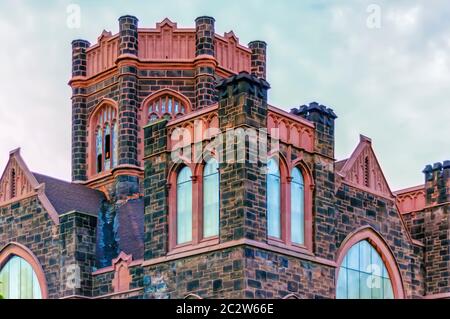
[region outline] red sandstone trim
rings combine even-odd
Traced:
[[[338,267],[336,269],[336,283],[338,280],[339,268],[349,249],[359,242],[364,240],[368,240],[380,255],[388,271],[391,281],[395,299],[404,299],[405,297],[402,277],[398,265],[390,248],[379,233],[369,226],[363,226],[348,235],[339,248],[337,255],[338,257],[336,263]]]
[[[125,295],[135,293],[139,293],[137,292],[143,291],[144,288],[137,288],[129,290],[126,291],[116,292],[108,294],[98,296],[94,297],[90,297],[78,295],[73,295],[65,296],[58,299],[100,299],[117,296],[121,295]]]
[[[443,293],[431,295],[424,296],[423,299],[450,299],[450,292],[446,292],[448,293]]]
[[[399,196],[397,195],[402,195],[408,193],[423,190],[425,190],[425,185],[423,184],[421,185],[415,186],[399,190],[393,192],[394,195]]]
[[[93,272],[92,273],[93,276],[99,275],[111,272],[114,272],[114,266],[109,266],[97,270]],[[142,265],[144,261],[143,259],[138,259],[140,260],[134,260],[129,264],[129,268],[140,266]]]
[[[190,113],[186,114],[187,115],[172,120],[167,123],[167,127],[172,127],[191,120],[195,118],[200,117],[204,115],[218,110],[218,105],[217,103],[212,105]]]
[[[308,255],[283,248],[279,248],[268,244],[246,239],[242,239],[240,240],[236,240],[212,246],[194,250],[186,252],[182,252],[174,255],[169,255],[162,257],[149,260],[145,260],[142,264],[143,267],[156,265],[176,260],[190,257],[220,250],[225,249],[241,246],[249,246],[293,257],[304,260],[306,260],[334,268],[337,267],[336,262],[319,257]]]
[[[21,244],[12,242],[8,244],[0,250],[0,269],[4,266],[11,257],[16,256],[23,258],[26,262],[30,264],[37,277],[41,290],[41,294],[43,299],[47,299],[48,297],[47,283],[43,269],[39,261],[32,251],[25,246]]]
[[[299,116],[294,115],[284,110],[279,108],[272,105],[268,105],[268,107],[269,111],[277,114],[281,116],[289,119],[294,121],[305,125],[312,128],[315,128],[315,124]]]

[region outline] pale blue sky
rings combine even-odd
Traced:
[[[268,44],[268,80],[272,86],[269,98],[271,103],[286,110],[315,100],[332,108],[339,116],[336,125],[336,158],[341,159],[349,156],[359,140],[360,133],[372,138],[375,150],[392,190],[424,183],[421,171],[425,165],[450,158],[450,4],[445,0],[418,1],[414,0],[366,1],[362,0],[328,1],[313,0],[307,1],[288,0],[272,2],[259,0],[195,1],[184,0],[172,1],[116,1],[112,0],[92,1],[35,1],[1,0],[0,5],[0,159],[0,170],[6,163],[9,151],[20,146],[25,159],[32,170],[64,179],[70,179],[70,130],[71,116],[70,89],[67,85],[70,75],[71,53],[70,41],[78,37],[94,42],[103,30],[118,31],[117,17],[131,13],[139,18],[141,27],[151,27],[166,17],[185,27],[193,27],[195,17],[202,15],[210,15],[216,18],[216,31],[221,34],[233,30],[243,44],[253,40],[265,40]],[[81,7],[81,26],[77,30],[67,27],[67,6],[73,3]],[[367,9],[370,4],[377,4],[381,10],[381,28],[368,28],[366,22],[369,15]]]

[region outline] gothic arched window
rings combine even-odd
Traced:
[[[35,272],[30,264],[24,259],[17,256],[12,256],[0,270],[0,295],[6,299],[42,299],[41,287]]]
[[[380,255],[374,247],[366,240],[362,240],[353,245],[347,252],[340,266],[338,276],[336,295],[336,299],[394,299],[394,294],[391,279],[386,267]]]
[[[219,167],[218,163],[216,159],[212,158],[206,164],[204,168],[203,177],[203,237],[206,238],[216,236],[219,234]]]
[[[118,165],[118,138],[119,132],[117,120],[117,109],[112,105],[108,104],[104,104],[95,111],[91,118],[90,124],[93,130],[95,129],[93,141],[95,146],[95,155],[94,153],[95,161],[89,162],[96,168],[91,170],[92,174],[97,174],[112,169]]]
[[[291,191],[291,241],[295,244],[299,244],[303,245],[305,237],[304,230],[305,232],[305,208],[304,179],[302,174],[299,168],[295,167],[292,172]]]
[[[177,222],[176,220],[177,228],[177,244],[182,244],[187,243],[192,241],[192,173],[189,167],[185,166],[179,172],[177,178]]]
[[[146,123],[154,121],[164,117],[170,119],[176,118],[185,114],[189,111],[189,102],[184,98],[168,92],[168,93],[161,92],[161,94],[156,94],[150,101],[145,104],[144,112],[144,118],[146,119]]]
[[[281,237],[281,183],[280,170],[278,165],[275,159],[269,159],[267,166],[267,218],[268,236],[280,239]]]

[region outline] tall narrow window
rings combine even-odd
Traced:
[[[112,166],[115,167],[118,165],[118,126],[117,122],[114,122],[112,133],[112,153],[113,151],[112,162],[113,162]]]
[[[103,138],[102,129],[99,127],[97,131],[96,140],[96,157],[97,173],[100,173],[103,169],[102,161],[103,153]]]
[[[268,168],[267,175],[267,220],[268,236],[276,238],[281,238],[281,200],[280,196],[281,191],[280,172],[279,167],[277,163],[274,159],[270,159],[267,164]]]
[[[394,297],[392,285],[390,277],[385,265],[380,255],[375,249],[366,239],[359,242],[350,248],[340,266],[336,291],[336,299],[393,299]]]
[[[304,181],[303,176],[299,168],[294,168],[292,172],[291,191],[291,241],[295,244],[304,244],[304,227],[305,223],[304,218]]]
[[[6,299],[40,299],[42,298],[40,285],[36,275],[31,265],[24,260],[24,259],[17,256],[13,256],[0,271],[0,294]]]
[[[219,234],[219,169],[217,161],[214,159],[210,159],[205,166],[204,170],[203,181],[203,237],[206,238],[216,236]]]
[[[364,160],[364,184],[366,187],[370,187],[370,167],[369,158],[366,156]]]
[[[105,151],[104,150],[105,158],[105,165],[104,163],[105,170],[109,170],[111,167],[111,130],[109,124],[106,124],[105,127],[105,140],[104,138],[105,143],[104,147]]]
[[[14,198],[16,195],[16,174],[15,169],[11,169],[11,174],[10,179],[11,177],[10,184],[10,198]]]
[[[91,159],[89,163],[90,168],[89,171],[91,175],[110,170],[118,165],[118,140],[119,132],[117,119],[118,113],[116,108],[112,105],[106,102],[105,104],[96,109],[90,120],[89,126],[93,130],[91,142],[95,147],[95,154],[88,154]]]
[[[182,244],[187,243],[192,241],[192,180],[191,178],[192,174],[190,169],[186,166],[180,170],[177,179],[177,244]]]

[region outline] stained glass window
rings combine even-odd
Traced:
[[[394,297],[391,281],[385,265],[380,255],[368,241],[364,240],[359,242],[351,247],[340,266],[336,291],[336,299],[393,299]]]
[[[40,299],[42,298],[40,285],[36,275],[30,264],[25,261],[24,259],[17,256],[13,256],[0,271],[0,294],[6,299]]]
[[[101,172],[103,169],[102,163],[103,145],[103,138],[102,129],[100,126],[97,131],[96,142],[96,157],[97,173]]]
[[[116,121],[114,124],[114,126],[112,132],[113,133],[112,138],[112,142],[113,160],[113,167],[116,167],[118,164],[118,132],[118,125]]]
[[[109,170],[111,167],[111,129],[108,123],[105,126],[105,134],[104,145],[105,153],[104,151],[105,157],[104,155],[105,161],[104,165],[105,169],[105,170]]]

